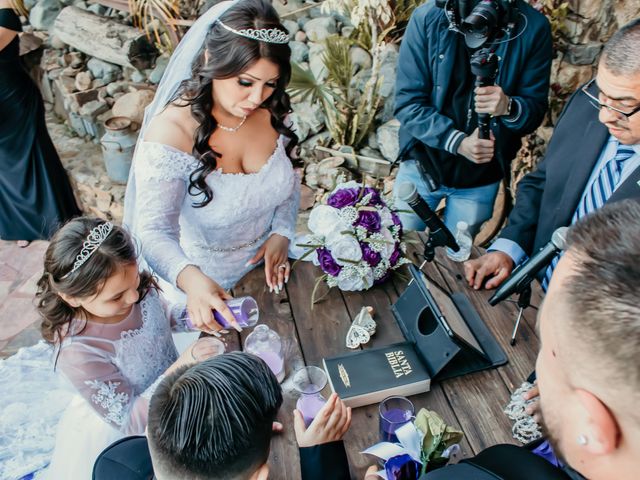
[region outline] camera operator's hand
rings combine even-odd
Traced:
[[[509,98],[503,91],[500,86],[489,86],[485,87],[477,87],[475,90],[475,111],[478,113],[483,113],[495,116],[500,116],[508,114]]]
[[[458,148],[457,153],[465,157],[471,161],[478,164],[487,163],[492,160],[494,153],[494,147],[495,139],[492,133],[491,135],[491,139],[480,139],[478,135],[478,128],[472,134],[463,139]]]

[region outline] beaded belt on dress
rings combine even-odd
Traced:
[[[231,247],[218,247],[210,246],[202,244],[196,244],[197,247],[213,252],[231,252],[247,248],[252,246],[262,239],[267,236],[268,232],[265,232],[255,239],[249,242],[239,245]]]

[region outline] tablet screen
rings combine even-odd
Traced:
[[[430,293],[437,306],[440,311],[441,319],[449,328],[453,333],[456,338],[472,348],[483,357],[487,357],[484,351],[470,329],[453,301],[448,293],[435,283],[430,281],[423,273],[422,275],[423,281],[425,286]]]

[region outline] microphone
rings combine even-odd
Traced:
[[[397,197],[402,201],[406,202],[429,228],[429,236],[433,247],[442,246],[448,247],[455,252],[459,252],[459,247],[452,233],[444,224],[435,213],[428,205],[418,194],[415,184],[411,182],[402,182],[397,189]]]
[[[493,306],[506,299],[512,294],[521,292],[523,288],[530,284],[540,270],[548,265],[559,251],[566,249],[566,240],[568,227],[560,227],[554,231],[550,241],[528,260],[513,271],[509,277],[504,281],[496,292],[489,300],[489,304]]]

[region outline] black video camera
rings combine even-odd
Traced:
[[[451,29],[464,35],[466,45],[472,49],[480,48],[488,42],[501,37],[515,22],[517,14],[516,0],[436,0],[436,6],[444,9],[449,20]]]

